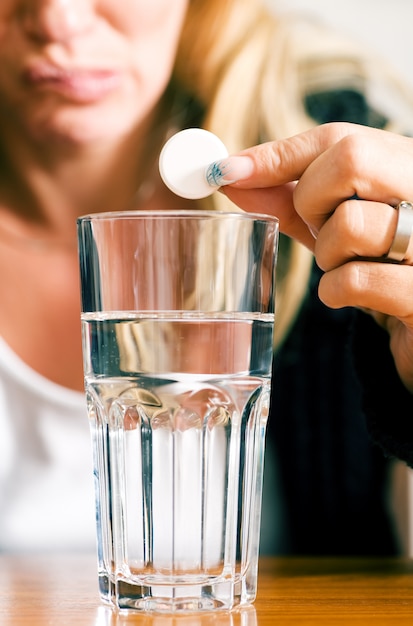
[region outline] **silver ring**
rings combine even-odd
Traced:
[[[398,212],[398,218],[397,225],[393,241],[386,258],[393,261],[400,262],[405,259],[406,254],[413,231],[413,203],[409,201],[401,201],[396,208]]]

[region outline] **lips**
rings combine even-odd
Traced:
[[[58,93],[70,101],[81,103],[94,102],[102,99],[118,88],[122,77],[118,71],[109,69],[62,68],[47,64],[37,64],[27,68],[23,75],[24,83],[29,87],[52,92]]]

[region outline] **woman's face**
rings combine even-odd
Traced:
[[[0,120],[6,120],[7,127],[0,132],[8,132],[6,128],[24,128],[34,139],[54,138],[78,143],[103,139],[129,132],[138,127],[152,111],[169,80],[188,0],[0,0]]]

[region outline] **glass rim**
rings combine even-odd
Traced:
[[[162,209],[158,210],[128,210],[100,212],[82,215],[77,218],[77,223],[80,224],[85,222],[98,221],[108,221],[116,219],[123,220],[121,219],[160,218],[189,217],[198,218],[217,217],[219,218],[230,217],[248,221],[261,221],[279,224],[279,218],[274,216],[263,213],[254,213],[243,211],[228,211],[214,210],[192,209]]]

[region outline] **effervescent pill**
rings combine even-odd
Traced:
[[[199,128],[189,128],[181,131],[172,136],[164,145],[159,158],[159,170],[163,181],[175,194],[188,199],[200,199],[210,195],[218,188],[208,183],[206,172],[211,163],[227,157],[229,153],[222,141],[215,135],[209,131]]]

